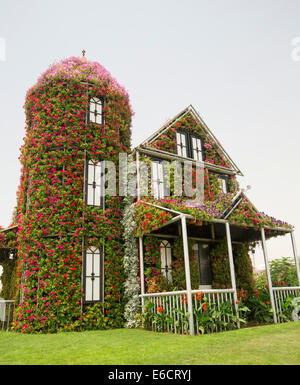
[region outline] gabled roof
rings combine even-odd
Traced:
[[[230,216],[236,209],[241,202],[248,204],[251,209],[251,210],[255,215],[259,215],[262,220],[263,216],[250,200],[245,194],[243,190],[240,190],[233,198],[230,207],[227,208],[220,217],[222,219],[228,219]]]
[[[235,171],[236,174],[243,176],[243,174],[225,150],[221,144],[218,140],[213,134],[193,106],[189,105],[172,119],[168,121],[158,130],[140,144],[137,148],[148,148],[146,147],[153,149],[149,145],[161,136],[162,134],[179,120],[188,114],[192,115],[195,120],[199,122],[203,131],[204,135],[216,144],[216,149],[220,156],[224,158],[227,162],[231,169]]]

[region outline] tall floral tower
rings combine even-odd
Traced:
[[[26,117],[26,133],[20,156],[22,166],[21,179],[18,195],[18,266],[17,305],[14,324],[15,329],[24,332],[55,331],[61,329],[85,329],[103,325],[122,326],[124,274],[122,262],[123,258],[122,230],[120,221],[123,203],[119,194],[107,196],[103,192],[105,185],[103,176],[106,172],[104,160],[118,163],[118,153],[130,151],[131,123],[132,112],[127,93],[99,63],[87,61],[83,51],[83,58],[71,57],[53,65],[41,75],[36,84],[27,92],[25,105]]]

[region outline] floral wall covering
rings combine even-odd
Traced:
[[[99,315],[104,310],[101,326],[119,326],[123,324],[123,298],[124,276],[123,259],[124,249],[122,237],[124,231],[120,221],[123,208],[122,198],[117,196],[106,196],[105,209],[85,205],[83,197],[85,159],[118,161],[118,152],[130,152],[130,130],[132,111],[127,93],[99,63],[90,62],[85,58],[69,58],[50,67],[38,80],[35,86],[28,91],[25,104],[26,120],[26,133],[21,151],[22,174],[18,194],[18,269],[16,300],[18,304],[15,314],[14,328],[19,331],[28,332],[55,331],[61,329],[71,329],[90,328],[94,325],[99,327]],[[90,245],[105,250],[104,259],[105,284],[104,291],[104,304],[85,306],[83,301],[82,278],[83,250]],[[104,98],[104,124],[85,123],[90,97]]]

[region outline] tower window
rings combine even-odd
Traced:
[[[89,122],[95,123],[98,124],[102,124],[104,123],[103,116],[103,100],[94,97],[90,99],[89,110],[88,119],[89,117]]]
[[[95,302],[103,300],[102,290],[103,278],[102,270],[103,272],[103,267],[102,252],[98,248],[94,247],[90,247],[85,251],[84,266],[84,284],[85,302]]]
[[[104,162],[97,162],[90,159],[87,163],[87,168],[86,172],[87,176],[86,181],[86,186],[85,190],[86,194],[86,204],[92,206],[98,206],[104,209],[105,193],[105,167]]]
[[[172,264],[171,246],[169,242],[167,240],[163,240],[160,245],[161,266],[161,271],[162,275],[170,281],[172,281],[172,277],[171,273],[172,269],[171,262]]]

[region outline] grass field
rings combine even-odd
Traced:
[[[43,365],[47,364],[58,365],[84,364],[137,365],[194,365],[209,364],[250,365],[254,364],[263,365],[281,364],[282,365],[300,365],[300,322],[263,326],[193,337],[166,334],[134,329],[125,329],[71,333],[63,333],[48,335],[22,335],[11,332],[0,332],[0,364]]]

